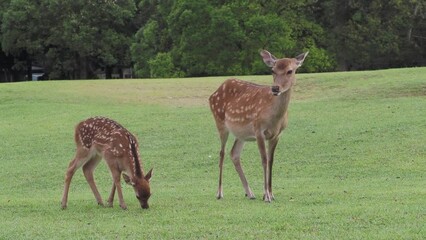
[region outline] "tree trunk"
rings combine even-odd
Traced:
[[[28,81],[32,81],[32,62],[31,58],[27,56],[26,62],[27,68],[26,73],[27,71],[27,79]]]
[[[105,78],[108,79],[112,79],[112,66],[106,66],[105,69]]]
[[[87,57],[80,57],[79,60],[80,60],[79,64],[80,74],[79,78],[82,79],[88,79],[88,72]]]
[[[119,74],[119,78],[122,79],[124,78],[123,69],[122,68],[118,68]]]

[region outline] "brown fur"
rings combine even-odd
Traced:
[[[93,176],[93,172],[103,157],[111,171],[113,179],[113,185],[107,205],[112,206],[115,192],[116,189],[119,199],[120,207],[126,209],[127,207],[123,199],[120,178],[122,172],[126,183],[132,185],[142,208],[149,208],[148,201],[151,194],[149,182],[152,175],[152,169],[144,176],[139,159],[138,143],[135,137],[126,129],[116,122],[110,119],[102,117],[94,117],[81,122],[77,126],[75,130],[75,142],[77,147],[75,157],[70,163],[66,173],[64,191],[62,199],[62,208],[66,208],[70,184],[73,176],[78,168],[83,167],[83,171],[87,181],[99,205],[103,205],[102,199],[98,191]]]
[[[265,63],[272,68],[274,81],[274,85],[279,91],[276,96],[271,90],[271,86],[264,86],[236,79],[230,79],[225,81],[209,98],[210,107],[221,139],[221,146],[219,164],[219,186],[217,194],[218,199],[223,198],[222,181],[222,172],[225,147],[230,131],[236,138],[231,153],[231,158],[239,175],[247,196],[254,199],[254,195],[251,190],[245,177],[240,161],[240,155],[245,141],[257,141],[258,146],[262,161],[264,173],[264,200],[269,202],[273,199],[272,188],[272,168],[274,153],[280,135],[283,129],[287,126],[288,118],[288,109],[291,92],[291,88],[295,82],[295,70],[300,67],[307,54],[302,54],[295,58],[288,58],[278,59],[265,50],[260,53]],[[268,150],[265,144],[266,139],[268,142]]]

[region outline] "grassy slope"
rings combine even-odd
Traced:
[[[311,74],[299,74],[290,109],[290,123],[277,148],[274,169],[274,190],[276,201],[271,204],[262,203],[262,170],[255,143],[246,144],[242,157],[246,175],[258,199],[251,202],[244,198],[241,184],[229,158],[225,161],[224,184],[225,200],[215,200],[219,143],[213,121],[207,105],[207,98],[226,77],[179,79],[147,80],[29,82],[0,85],[0,193],[0,239],[30,238],[35,239],[58,238],[181,238],[251,238],[366,239],[419,239],[426,235],[426,178],[426,68],[405,69],[362,72]],[[116,205],[113,209],[97,207],[94,198],[80,170],[74,177],[69,198],[69,208],[65,211],[60,210],[64,171],[74,154],[73,129],[78,121],[93,115],[108,116],[120,122],[140,138],[144,169],[154,167],[153,194],[148,211],[140,209],[131,187],[124,187],[124,195],[129,211],[123,211]],[[106,164],[101,164],[95,174],[102,196],[106,198],[110,190],[111,180]],[[253,76],[240,78],[268,84],[271,76]]]

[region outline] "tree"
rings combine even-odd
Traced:
[[[31,63],[35,61],[42,65],[49,74],[50,78],[86,79],[94,77],[94,69],[101,67],[105,69],[108,74],[113,67],[129,66],[131,61],[129,51],[133,30],[128,26],[133,19],[136,8],[133,0],[114,1],[110,0],[79,0],[71,1],[49,0],[40,1],[18,0],[12,0],[3,17],[2,30],[2,49],[16,58],[26,60],[26,67],[31,71]],[[19,62],[14,67],[22,68]]]
[[[148,61],[148,63],[150,71],[150,77],[153,78],[167,78],[172,77],[176,78],[183,77],[184,73],[175,67],[172,61],[171,55],[170,52],[168,53],[158,53],[155,58],[152,59]]]
[[[335,53],[340,70],[363,69],[371,69],[415,65],[422,61],[425,57],[425,49],[418,46],[407,38],[407,29],[412,29],[425,24],[425,21],[412,16],[413,10],[418,6],[425,6],[424,1],[406,1],[395,0],[391,1],[383,0],[364,1],[360,0],[348,1],[336,1],[332,0],[322,2],[323,11],[330,14],[323,14],[324,25],[330,30],[329,39],[332,39],[331,46],[328,50]],[[412,21],[416,19],[421,21]]]
[[[112,69],[133,66],[135,74],[140,77],[197,76],[253,74],[266,74],[267,70],[258,55],[261,49],[268,49],[280,56],[291,57],[309,50],[309,59],[300,70],[307,72],[385,68],[407,66],[420,66],[426,64],[426,2],[422,0],[352,0],[348,1],[326,0],[227,0],[212,1],[204,0],[78,0],[71,1],[54,0],[2,0],[0,4],[0,59],[3,73],[10,74],[14,71],[26,71],[29,79],[32,64],[42,65],[51,79],[69,79],[94,78],[96,69],[104,69],[107,77],[111,77]]]
[[[48,61],[52,63],[58,58],[60,66],[56,66],[57,71],[56,75],[68,75],[69,78],[91,78],[95,68],[100,67],[104,68],[109,78],[112,67],[119,67],[126,66],[130,64],[129,50],[132,32],[128,25],[134,16],[136,8],[134,1],[130,0],[122,1],[77,0],[73,1],[49,1],[48,10],[58,21],[54,28],[56,31],[49,37],[48,41],[50,44],[47,56],[52,57]]]
[[[42,40],[40,36],[43,34],[43,28],[39,26],[41,17],[37,6],[33,1],[25,0],[12,0],[4,13],[3,11],[1,28],[2,36],[1,46],[3,51],[7,54],[13,55],[17,61],[13,66],[14,69],[19,70],[26,70],[27,80],[31,80],[32,66],[33,61],[35,60],[42,50]]]
[[[8,7],[9,2],[7,1],[1,1],[0,4],[0,15],[0,82],[10,82],[14,80],[13,71],[14,60],[12,56],[11,55],[7,55],[3,50],[1,42],[2,36],[1,28],[3,20],[2,21],[4,12],[1,10],[7,9]]]
[[[206,0],[192,0],[190,1],[177,1],[169,16],[168,21],[170,32],[173,37],[173,42],[172,57],[177,60],[177,65],[190,76],[225,75],[240,71],[241,68],[240,57],[238,53],[241,49],[241,42],[243,38],[243,33],[230,8],[225,5],[216,9]]]
[[[259,51],[264,48],[290,56],[294,56],[308,49],[313,49],[306,69],[310,71],[322,70],[326,71],[334,68],[333,56],[325,50],[326,34],[320,25],[315,23],[315,19],[306,17],[313,11],[304,9],[314,4],[309,1],[304,2],[294,1],[286,5],[278,1],[252,1],[236,0],[230,1],[184,0],[160,2],[152,0],[142,0],[139,7],[143,6],[150,10],[147,17],[143,18],[144,24],[136,34],[136,40],[132,45],[132,55],[137,76],[149,77],[151,72],[149,61],[157,57],[158,53],[170,53],[172,64],[189,76],[225,75],[242,74],[262,74],[267,72],[259,56]]]
[[[135,74],[139,77],[151,77],[151,70],[148,63],[149,61],[154,59],[159,53],[167,53],[171,51],[172,45],[172,39],[169,30],[168,24],[166,20],[174,1],[172,0],[142,0],[138,6],[138,21],[141,25],[135,35],[133,43],[131,45],[131,53]]]

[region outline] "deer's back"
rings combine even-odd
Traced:
[[[130,144],[131,140],[137,147],[137,141],[135,137],[126,129],[118,123],[113,120],[107,118],[101,117],[94,117],[81,122],[77,125],[75,135],[75,139],[77,144],[89,149],[93,146],[97,147],[99,151],[103,151],[107,150],[111,151],[114,155],[118,156],[128,152],[131,148]]]
[[[271,99],[271,95],[267,93],[270,89],[266,86],[256,84],[249,82],[236,79],[227,80],[210,96],[209,101],[211,110],[217,120],[225,121],[227,116],[231,119],[238,118],[242,121],[246,116],[248,120],[261,110],[259,104],[260,103],[261,105],[263,100],[265,102]]]

